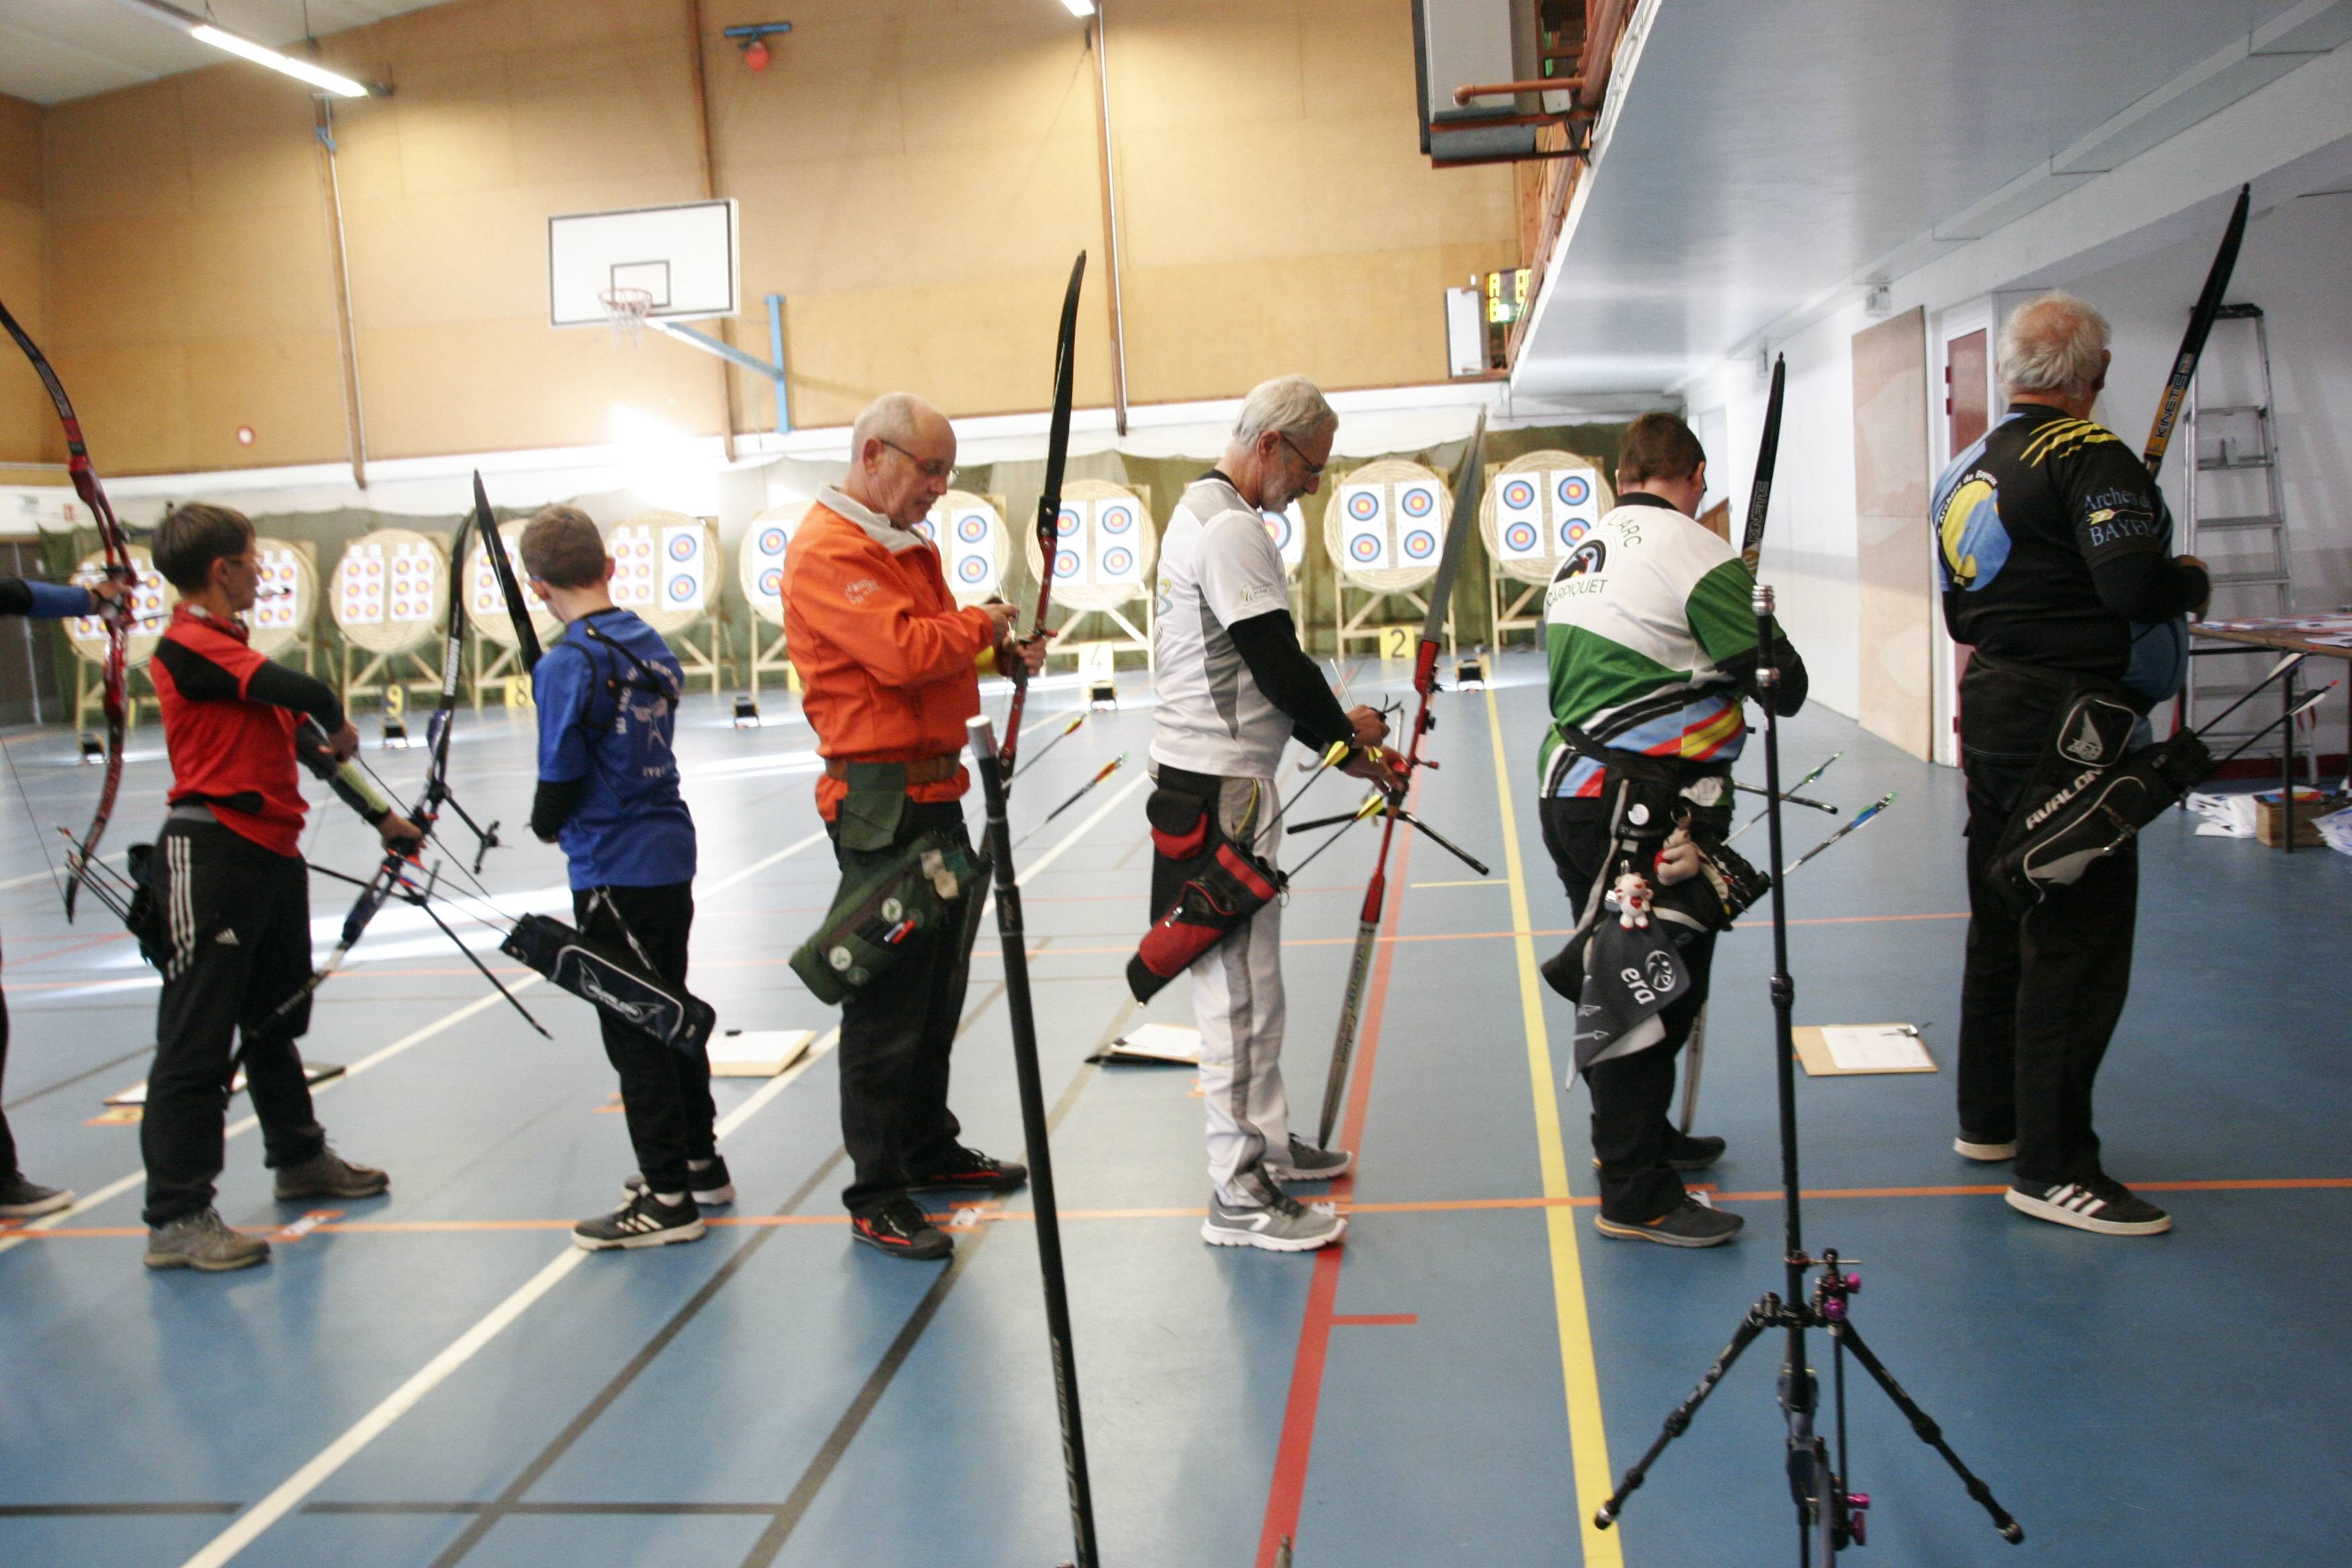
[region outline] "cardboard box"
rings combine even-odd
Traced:
[[[2318,818],[2345,808],[2352,800],[2343,795],[2313,796],[2299,789],[2293,804],[2295,848],[2324,847],[2326,843],[2315,825]],[[2277,799],[2257,801],[2256,837],[2263,846],[2279,847],[2284,841],[2284,828],[2287,815],[2284,802]]]

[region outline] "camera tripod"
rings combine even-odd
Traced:
[[[1756,682],[1763,710],[1774,961],[1770,987],[1776,1024],[1776,1069],[1785,1217],[1785,1294],[1767,1293],[1748,1310],[1724,1351],[1665,1420],[1662,1431],[1595,1513],[1595,1527],[1609,1529],[1669,1444],[1685,1433],[1703,1403],[1749,1345],[1769,1329],[1785,1331],[1787,1340],[1777,1388],[1787,1426],[1786,1466],[1799,1528],[1800,1568],[1831,1568],[1839,1551],[1865,1542],[1868,1494],[1849,1492],[1844,1358],[1851,1354],[1907,1419],[1916,1434],[1945,1460],[2008,1542],[2021,1543],[2025,1532],[1947,1442],[1938,1425],[1905,1390],[1853,1326],[1849,1302],[1862,1283],[1832,1248],[1816,1258],[1804,1251],[1800,1205],[1792,1022],[1794,988],[1788,960],[1777,714],[1780,673],[1773,662],[1772,590],[1759,584],[1753,596],[1759,651]],[[1818,1429],[1819,1380],[1808,1361],[1807,1331],[1823,1330],[1832,1343],[1836,1452]],[[1808,1293],[1806,1277],[1818,1268],[1822,1272]]]

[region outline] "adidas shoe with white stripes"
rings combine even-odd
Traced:
[[[2132,1194],[2124,1184],[2105,1177],[2089,1183],[2045,1184],[2031,1183],[2012,1185],[2004,1197],[2010,1206],[2032,1216],[2094,1233],[2120,1236],[2154,1235],[2171,1229],[2172,1219],[2165,1211]]]
[[[630,1202],[612,1213],[580,1222],[573,1229],[573,1245],[584,1250],[632,1249],[698,1240],[708,1233],[696,1204],[690,1196],[674,1205],[664,1204],[651,1192],[641,1192]]]

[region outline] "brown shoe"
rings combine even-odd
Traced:
[[[353,1163],[323,1147],[319,1154],[301,1163],[276,1170],[273,1194],[280,1202],[316,1198],[358,1199],[378,1195],[388,1190],[389,1177],[384,1171]]]

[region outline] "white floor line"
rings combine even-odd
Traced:
[[[1152,781],[1148,772],[1139,774],[1100,805],[1066,836],[1035,861],[1022,869],[1014,881],[1016,886],[1024,886],[1042,872],[1138,790]]]
[[[695,886],[695,894],[699,898],[728,889],[794,855],[826,837],[826,833],[822,829],[747,867],[742,868],[710,884]]]
[[[39,882],[52,882],[61,887],[65,872],[61,865],[37,873],[32,873],[0,881],[0,892]],[[100,855],[98,858],[100,863],[121,860],[125,851],[118,850]]]
[[[183,1564],[183,1568],[222,1568],[273,1525],[287,1515],[394,1423],[455,1373],[586,1259],[589,1252],[568,1244],[564,1250],[452,1342],[394,1392]],[[832,1049],[839,1036],[837,1027],[819,1038],[793,1068],[771,1080],[718,1124],[717,1134],[722,1140],[738,1130]]]
[[[491,1007],[504,1005],[504,999],[494,993],[457,1008],[417,1030],[393,1042],[346,1068],[344,1073],[311,1085],[314,1099]],[[126,1175],[80,1198],[69,1207],[26,1225],[24,1230],[50,1229],[65,1225],[112,1199],[142,1185],[144,1171]],[[256,1129],[258,1118],[249,1115],[226,1126],[224,1138],[233,1139]],[[519,977],[509,988],[518,993],[542,980],[536,973]],[[0,1236],[0,1255],[24,1243],[24,1236]]]

